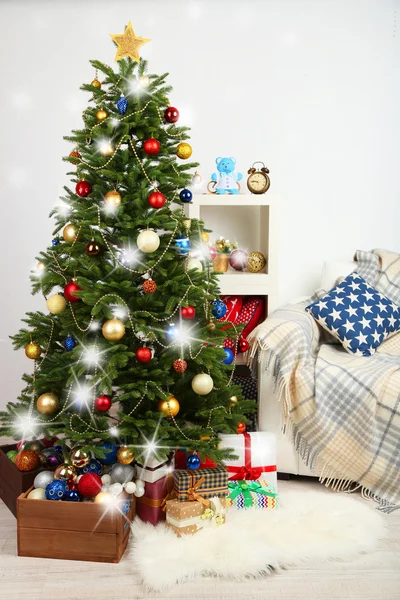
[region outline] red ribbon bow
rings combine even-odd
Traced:
[[[234,474],[228,480],[258,480],[263,472],[276,472],[276,465],[272,465],[255,467],[251,467],[251,437],[249,433],[243,433],[245,446],[244,449],[244,459],[245,465],[240,467],[228,466],[227,471]]]

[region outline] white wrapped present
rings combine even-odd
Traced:
[[[239,458],[234,460],[223,461],[228,473],[229,480],[256,480],[260,479],[277,488],[276,453],[276,437],[273,433],[267,432],[247,432],[243,434],[220,434],[221,443],[218,448],[231,448]]]
[[[153,483],[157,481],[163,477],[173,472],[173,459],[172,455],[166,460],[161,462],[155,458],[149,458],[145,465],[138,463],[136,464],[137,470],[137,478],[149,483]]]

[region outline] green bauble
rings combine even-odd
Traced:
[[[18,453],[16,450],[11,450],[7,452],[6,455],[12,462],[15,462],[15,458]]]

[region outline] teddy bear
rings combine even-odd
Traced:
[[[218,173],[213,173],[211,176],[211,181],[216,182],[215,190],[217,194],[223,194],[227,193],[232,194],[239,194],[239,188],[237,184],[242,178],[242,173],[234,173],[235,167],[236,159],[232,157],[217,157],[216,162]]]

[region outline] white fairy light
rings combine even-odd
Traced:
[[[28,413],[24,414],[18,415],[16,420],[14,424],[14,427],[20,436],[22,440],[24,440],[29,437],[35,437],[38,432],[38,424],[36,420]]]
[[[90,325],[89,326],[89,330],[92,331],[96,331],[100,329],[101,325],[98,321],[92,321]]]
[[[115,427],[110,427],[109,431],[109,435],[113,437],[119,437],[120,432],[118,427],[114,426]]]
[[[112,313],[115,319],[116,318],[122,320],[127,318],[128,314],[128,312],[126,308],[119,305],[114,306],[116,307],[112,307]]]
[[[99,362],[99,355],[98,348],[95,346],[89,346],[84,349],[82,357],[83,361],[89,366],[97,365]]]
[[[114,117],[114,118],[111,119],[111,122],[112,126],[116,128],[117,127],[121,124],[120,123],[119,119],[118,119]]]
[[[110,151],[110,147],[112,147],[111,141],[110,140],[106,138],[102,138],[97,142],[97,146],[100,153],[105,156],[109,155]]]
[[[138,256],[138,253],[137,248],[134,248],[129,245],[126,249],[122,250],[121,255],[121,261],[125,264],[130,265],[134,264],[137,260]]]
[[[77,405],[79,410],[83,408],[89,409],[92,397],[92,389],[88,386],[84,384],[80,384],[78,383],[73,392],[74,403]]]

